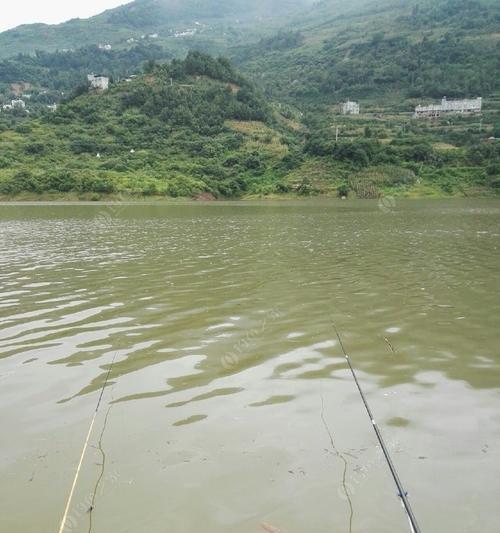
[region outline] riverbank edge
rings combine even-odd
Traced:
[[[143,195],[135,193],[104,193],[46,192],[42,193],[25,192],[14,195],[0,195],[0,203],[38,202],[42,203],[46,202],[105,203],[113,202],[142,203],[181,203],[186,201],[203,203],[212,202],[218,203],[240,201],[280,201],[331,200],[341,200],[336,194],[322,194],[302,195],[295,193],[291,193],[260,195],[244,195],[237,197],[209,198],[205,196],[197,197],[171,197],[163,195]],[[500,191],[490,189],[470,190],[450,194],[434,189],[426,188],[425,190],[393,191],[387,191],[379,198],[372,198],[368,200],[381,200],[390,198],[407,199],[437,199],[478,198],[491,199],[500,198]],[[360,200],[354,195],[349,195],[345,200]]]

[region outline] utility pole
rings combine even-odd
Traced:
[[[336,126],[335,137],[336,144],[338,142],[339,134],[340,131],[339,126]]]

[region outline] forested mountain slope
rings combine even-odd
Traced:
[[[108,44],[116,48],[127,48],[139,41],[159,43],[173,50],[185,51],[191,48],[200,47],[207,51],[216,51],[231,43],[237,43],[248,36],[257,35],[266,27],[279,26],[287,18],[312,3],[312,0],[211,0],[137,0],[87,19],[74,19],[59,25],[33,24],[18,27],[0,34],[0,57],[5,58],[15,56],[20,53],[34,54],[36,50],[50,51],[76,49],[89,45]]]
[[[78,194],[155,194],[175,196],[228,196],[281,194],[347,194],[375,198],[384,194],[421,195],[449,194],[454,195],[493,194],[500,189],[500,138],[499,41],[500,5],[492,0],[325,0],[298,12],[305,5],[300,1],[257,2],[238,23],[237,19],[246,4],[237,0],[178,3],[140,0],[87,21],[89,42],[102,32],[91,33],[102,24],[111,24],[126,36],[152,22],[169,25],[174,18],[182,28],[195,9],[212,17],[212,23],[193,21],[194,35],[147,38],[106,49],[89,46],[66,52],[41,52],[0,61],[0,103],[8,103],[21,92],[31,92],[26,110],[17,109],[0,113],[0,193],[60,191]],[[413,119],[414,105],[446,97],[483,97],[482,114],[444,116],[433,121]],[[91,70],[113,76],[110,91],[103,94],[87,94],[83,83]],[[245,78],[236,73],[227,61],[191,51],[185,60],[165,63],[173,57],[185,57],[188,48],[226,53]],[[360,102],[361,115],[343,116],[337,104],[349,98]],[[66,101],[55,114],[48,113],[46,104],[61,99]],[[128,83],[119,79],[131,73],[147,73]],[[52,28],[59,35],[72,25]],[[268,9],[274,16],[261,19]]]
[[[30,25],[0,34],[0,57],[17,53],[16,57],[0,61],[0,91],[8,96],[9,84],[24,81],[36,86],[67,91],[83,81],[90,70],[118,77],[140,70],[144,62],[150,60],[165,61],[175,57],[183,57],[191,49],[227,56],[270,97],[301,105],[331,103],[347,97],[391,102],[395,109],[410,109],[414,98],[432,98],[482,95],[486,96],[498,90],[500,59],[500,3],[488,0],[354,0],[327,0],[304,7],[310,0],[281,0],[252,2],[246,10],[244,0],[213,0],[180,2],[173,0],[137,0],[129,4],[84,21],[77,20],[56,26]],[[96,48],[104,43],[113,43],[111,49]],[[188,29],[178,33],[175,27]],[[60,51],[48,53],[43,49]]]
[[[176,60],[167,65],[155,67],[150,72],[131,81],[114,84],[105,92],[86,91],[64,102],[55,113],[46,112],[36,119],[23,115],[4,113],[0,120],[0,194],[13,194],[23,191],[39,193],[46,191],[85,193],[103,193],[158,194],[172,196],[190,196],[207,193],[217,196],[236,196],[251,188],[253,182],[266,180],[266,172],[279,167],[288,150],[284,142],[287,128],[276,129],[279,119],[252,84],[235,72],[227,60],[218,59],[193,51],[184,61]]]
[[[346,97],[386,101],[393,97],[393,105],[408,109],[408,98],[425,97],[490,95],[499,89],[500,45],[498,29],[500,25],[500,3],[483,0],[465,0],[413,1],[387,0],[364,3],[364,8],[354,2],[349,13],[338,14],[335,0],[326,0],[318,5],[305,17],[298,18],[273,39],[268,38],[252,45],[241,46],[232,50],[232,57],[244,72],[262,86],[270,96],[306,104],[330,103]]]

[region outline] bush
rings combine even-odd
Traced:
[[[491,176],[500,175],[500,162],[496,162],[487,166],[486,171],[489,176]]]
[[[190,197],[200,192],[202,192],[198,184],[188,179],[178,178],[177,177],[170,180],[169,181],[166,188],[166,195],[173,197]]]
[[[130,171],[130,167],[120,159],[110,159],[102,163],[101,168],[107,170],[113,170],[117,172],[126,172]]]
[[[78,180],[75,188],[80,192],[110,193],[115,192],[115,185],[110,178],[102,176],[98,176],[86,175]]]
[[[489,183],[491,187],[497,190],[500,190],[500,176],[499,176],[491,179]]]
[[[244,168],[250,171],[254,174],[259,175],[265,171],[266,165],[259,153],[254,152],[245,156],[242,161],[242,164]]]
[[[31,133],[32,129],[30,125],[25,123],[21,123],[23,124],[19,124],[15,129],[15,132],[21,134],[27,134]]]
[[[282,160],[282,164],[287,170],[291,170],[295,168],[299,167],[303,160],[303,157],[301,153],[297,151],[291,151],[284,156]]]
[[[76,138],[72,140],[71,145],[71,151],[75,154],[91,153],[95,154],[99,151],[99,147],[96,141],[92,137],[86,136],[82,136]]]
[[[142,189],[142,193],[145,195],[150,196],[154,195],[158,193],[158,189],[156,184],[154,182],[150,182],[146,184],[145,184]]]
[[[275,184],[275,191],[278,193],[287,193],[291,191],[291,188],[289,184],[283,182],[279,182]]]
[[[2,181],[0,181],[0,194],[11,195],[15,194],[21,191],[21,190],[18,183],[12,178]]]
[[[475,145],[470,148],[467,153],[468,158],[470,162],[476,165],[484,165],[491,161],[492,162],[497,159],[500,159],[500,146],[496,146],[493,144],[481,144],[479,145]]]
[[[223,166],[228,167],[233,167],[239,164],[241,162],[240,161],[239,157],[235,155],[230,155],[232,156],[228,156],[223,162]]]
[[[368,165],[370,161],[368,154],[364,147],[361,143],[347,143],[343,144],[336,144],[333,155],[335,159],[351,162],[357,166],[363,167]]]
[[[41,193],[44,188],[42,184],[38,178],[26,170],[24,170],[17,173],[12,177],[0,183],[0,193],[5,194],[16,194],[23,191]]]
[[[45,151],[45,146],[43,143],[37,142],[31,142],[26,145],[24,149],[27,155],[40,155],[44,153]]]
[[[434,154],[433,150],[431,146],[427,144],[418,144],[413,146],[406,149],[406,158],[413,161],[420,162],[431,162],[434,158]]]
[[[222,135],[220,141],[226,150],[236,150],[240,148],[243,144],[245,140],[243,135],[240,133],[229,133]]]
[[[343,183],[339,185],[336,190],[337,191],[337,195],[339,198],[346,197],[348,196],[349,192],[349,186],[347,183]]]
[[[219,193],[226,197],[236,197],[240,195],[247,190],[247,184],[245,180],[240,176],[233,179],[226,180],[223,182],[217,184],[217,189]]]
[[[67,192],[78,189],[78,185],[73,176],[69,171],[63,171],[54,171],[47,174],[44,177],[46,184],[47,189],[56,191]]]
[[[301,195],[302,196],[307,196],[315,194],[318,194],[320,191],[316,188],[313,185],[311,181],[308,177],[303,177],[301,181],[298,185],[296,189],[297,194]]]
[[[334,152],[335,148],[335,144],[333,140],[326,139],[323,137],[318,135],[308,136],[304,148],[304,152],[314,156],[325,156],[330,155]]]

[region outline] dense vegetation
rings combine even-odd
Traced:
[[[435,4],[423,0],[394,5],[388,0],[372,5],[369,0],[354,2],[356,9],[343,14],[344,5],[331,0],[322,2],[312,10],[275,34],[271,33],[252,43],[251,35],[247,35],[245,44],[228,49],[232,26],[223,27],[224,38],[217,32],[202,36],[204,29],[198,37],[160,41],[141,40],[123,48],[109,50],[99,49],[96,44],[74,50],[49,53],[39,50],[34,54],[17,54],[15,58],[0,62],[0,101],[9,97],[9,84],[22,80],[33,86],[51,90],[68,91],[83,80],[88,72],[101,72],[116,78],[136,72],[147,59],[161,61],[184,55],[189,47],[211,52],[222,50],[228,52],[243,72],[261,86],[268,97],[302,106],[316,106],[319,102],[332,103],[348,97],[362,99],[385,99],[388,94],[397,110],[410,110],[413,103],[408,99],[491,95],[498,90],[500,51],[496,30],[500,21],[500,5],[482,0],[443,0]],[[144,0],[127,5],[84,22],[94,28],[102,22],[112,20],[123,29],[146,25],[151,17],[159,24],[164,20],[183,20],[190,13],[219,18],[228,5],[233,6],[225,14],[241,12],[241,5],[235,1],[211,2],[205,6],[206,11],[197,11],[191,2],[181,6],[162,2]],[[278,14],[289,4],[283,0],[276,0]],[[252,13],[260,12],[264,7],[254,4]],[[0,39],[9,37],[9,42],[16,39],[6,31]],[[292,2],[296,7],[304,2]],[[19,32],[29,32],[20,27]]]
[[[73,191],[79,193],[102,193],[121,192],[189,196],[207,192],[216,195],[234,196],[246,191],[254,180],[265,176],[270,162],[279,165],[279,154],[285,151],[277,132],[265,124],[271,124],[272,112],[253,86],[234,71],[226,59],[215,59],[197,52],[191,52],[184,61],[176,60],[165,66],[148,65],[147,74],[132,81],[119,83],[104,93],[86,93],[68,100],[54,113],[46,113],[37,120],[27,120],[18,113],[5,115],[1,124],[0,193],[13,194],[23,191]],[[257,151],[261,136],[263,147]]]
[[[316,106],[318,102],[332,103],[347,97],[380,101],[390,96],[393,107],[405,101],[408,110],[408,98],[430,98],[489,95],[499,90],[498,72],[500,65],[500,47],[496,33],[500,22],[500,4],[470,0],[446,0],[435,3],[426,2],[397,4],[388,9],[391,3],[381,2],[368,11],[360,10],[350,15],[334,16],[335,2],[325,2],[317,13],[294,25],[294,31],[289,33],[288,45],[276,50],[273,39],[233,49],[233,55],[242,70],[264,87],[267,95],[274,98],[285,99],[296,104]]]
[[[70,91],[85,81],[88,73],[105,73],[115,79],[139,72],[142,64],[150,60],[160,60],[169,58],[168,53],[158,45],[148,44],[139,44],[128,50],[110,50],[102,49],[95,45],[84,47],[74,51],[48,53],[40,50],[33,55],[20,54],[13,58],[0,61],[0,79],[4,94],[8,92],[9,85],[21,80],[29,83],[35,87],[42,87],[49,90]]]
[[[59,25],[33,24],[18,27],[0,34],[0,58],[8,58],[21,53],[32,54],[37,50],[52,51],[70,49],[102,43],[112,44],[113,48],[129,48],[132,42],[153,40],[157,44],[165,45],[172,52],[183,54],[190,48],[202,48],[206,51],[220,52],[229,44],[234,44],[260,34],[266,28],[272,28],[282,24],[287,17],[312,3],[312,0],[254,0],[250,3],[246,0],[136,0],[88,19],[74,19]],[[194,30],[180,39],[174,34],[188,29]]]
[[[341,137],[337,143],[331,127],[331,117],[326,114],[320,119],[315,115],[311,115],[311,132],[308,136],[303,150],[323,168],[320,176],[323,181],[333,174],[338,178],[342,175],[343,185],[340,189],[346,192],[353,191],[358,197],[369,198],[378,197],[381,193],[423,195],[435,193],[468,195],[487,190],[500,191],[500,143],[486,140],[492,131],[485,131],[476,117],[448,117],[435,121],[400,120],[394,116],[385,118],[367,117],[354,117],[350,120],[343,120]]]
[[[301,195],[328,193],[343,195],[353,193],[360,197],[377,197],[388,191],[410,194],[460,193],[464,195],[500,187],[500,144],[484,142],[491,133],[483,124],[478,130],[477,117],[465,117],[433,122],[406,123],[397,118],[342,117],[341,137],[337,140],[331,124],[341,118],[326,107],[321,115],[314,113],[306,116],[307,131],[300,128],[292,109],[282,106],[280,112],[266,103],[256,88],[233,69],[227,59],[215,58],[193,51],[184,60],[175,60],[166,65],[147,64],[145,74],[129,82],[116,83],[106,93],[85,91],[68,99],[55,113],[46,112],[36,119],[26,117],[22,110],[3,115],[0,124],[0,194],[63,192],[99,198],[102,194],[122,193],[147,195],[190,196],[209,194],[215,197],[294,192]]]
[[[94,45],[72,51],[22,55],[0,62],[0,101],[10,101],[22,89],[30,92],[29,114],[21,109],[0,113],[0,194],[63,192],[95,199],[105,194],[249,196],[290,193],[302,195],[323,194],[377,197],[382,195],[491,194],[500,191],[500,143],[491,137],[500,138],[499,47],[496,31],[500,20],[499,4],[485,0],[403,1],[325,0],[290,23],[284,17],[282,30],[256,28],[249,21],[264,9],[264,3],[256,3],[248,15],[245,38],[229,22],[243,4],[231,1],[232,10],[224,11],[227,2],[210,1],[208,13],[222,20],[192,39],[155,40],[107,51]],[[91,19],[88,25],[112,24],[125,36],[149,23],[145,18],[158,10],[157,23],[174,8],[172,3],[141,0]],[[440,99],[444,94],[451,98],[483,95],[484,109],[482,116],[449,116],[433,121],[411,119],[415,104]],[[101,93],[89,92],[83,81],[90,70],[112,76],[111,90]],[[244,75],[238,74],[227,60],[191,50],[184,59],[175,59],[187,45],[207,50],[226,49]],[[337,104],[347,98],[358,99],[363,113],[359,116],[340,116]],[[198,4],[190,2],[176,7],[174,20],[182,21]],[[47,104],[63,99],[57,113],[48,113]],[[145,74],[127,82],[121,78],[142,70]],[[283,0],[275,0],[276,14],[289,4]],[[290,0],[294,7],[304,4]]]
[[[246,0],[213,0],[206,2],[200,2],[196,0],[185,0],[181,3],[170,0],[139,0],[134,3],[111,11],[103,15],[108,22],[131,27],[152,27],[156,25],[172,24],[173,21],[190,22],[196,20],[245,19],[271,15],[283,15],[288,11],[307,4],[309,2],[298,0],[254,0],[250,3]]]

